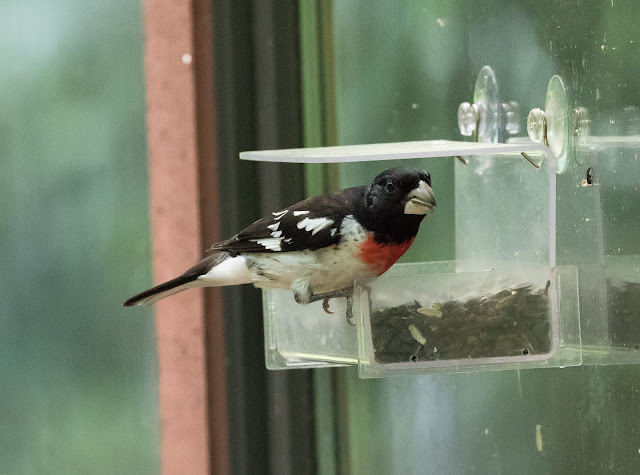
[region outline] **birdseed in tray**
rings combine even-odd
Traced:
[[[531,283],[508,288],[494,294],[461,302],[457,300],[435,303],[426,309],[418,301],[377,311],[372,314],[371,321],[372,335],[375,358],[378,363],[388,363],[428,361],[546,354],[551,350],[550,316],[548,290],[551,282],[547,282],[546,288],[534,289]]]

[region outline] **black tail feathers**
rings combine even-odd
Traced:
[[[189,269],[183,274],[175,278],[146,290],[126,300],[122,305],[126,307],[138,305],[150,305],[164,298],[184,290],[201,285],[197,278],[205,274],[229,256],[227,252],[217,252],[203,259],[197,264]]]

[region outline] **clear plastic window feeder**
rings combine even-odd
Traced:
[[[473,103],[462,103],[458,110],[460,132],[474,142],[430,141],[242,153],[240,158],[284,162],[319,163],[439,157],[455,157],[455,223],[456,257],[454,261],[396,265],[377,280],[356,281],[354,304],[355,328],[346,323],[344,301],[332,301],[333,316],[325,314],[320,303],[300,307],[287,291],[266,291],[264,297],[267,367],[280,368],[358,364],[362,378],[395,374],[601,364],[640,363],[640,239],[640,195],[640,113],[637,106],[628,106],[616,114],[623,136],[590,136],[589,110],[574,105],[561,78],[555,75],[549,82],[544,109],[533,109],[527,118],[527,137],[509,137],[520,132],[517,102],[502,102],[493,69],[483,67],[476,82]]]
[[[396,265],[379,279],[355,282],[354,309],[356,327],[349,325],[345,319],[343,298],[331,300],[332,315],[325,313],[320,302],[307,305],[296,304],[290,291],[264,290],[264,302],[267,367],[275,369],[359,364],[361,377],[449,371],[470,371],[579,365],[582,357],[576,271],[570,267],[556,268],[556,181],[555,158],[547,146],[533,143],[511,144],[441,141],[424,141],[286,150],[243,152],[242,159],[305,163],[318,163],[440,157],[456,157],[456,260],[449,262]]]

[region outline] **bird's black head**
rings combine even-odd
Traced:
[[[426,171],[407,167],[390,168],[378,175],[367,189],[365,196],[365,206],[370,228],[378,233],[389,235],[391,239],[396,240],[408,239],[414,237],[421,221],[427,213],[433,211],[436,205],[433,191],[431,187],[431,177]]]
[[[414,215],[424,215],[435,208],[436,204],[431,184],[431,176],[423,170],[405,167],[387,169],[376,177],[366,193],[366,206],[370,211],[375,212]]]

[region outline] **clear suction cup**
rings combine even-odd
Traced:
[[[546,136],[547,144],[557,160],[557,172],[561,173],[567,168],[567,154],[569,147],[569,107],[565,85],[559,76],[555,75],[551,79],[547,89],[545,110],[546,130]]]
[[[490,66],[484,66],[481,70],[476,81],[473,100],[478,110],[477,142],[498,143],[500,140],[500,111],[501,103],[496,78],[494,72]]]
[[[557,173],[561,173],[566,170],[568,162],[567,157],[569,148],[570,112],[566,89],[563,80],[558,76],[554,74],[548,85],[546,97],[545,110],[537,108],[530,111],[527,121],[527,131],[531,141],[545,143],[556,158],[557,167]],[[577,129],[574,133],[580,133]]]
[[[458,107],[458,122],[460,133],[464,136],[473,137],[476,142],[489,143],[503,143],[506,136],[517,134],[519,130],[519,105],[516,101],[501,102],[495,75],[491,67],[485,65],[481,70],[476,80],[473,100],[472,104],[465,102]]]

